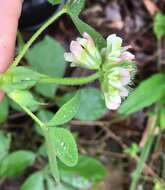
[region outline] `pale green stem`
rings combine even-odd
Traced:
[[[29,115],[42,129],[47,130],[48,130],[48,129],[44,123],[37,117],[26,107],[22,105],[17,102],[11,97],[10,96],[10,95],[8,96],[15,102]]]
[[[56,20],[63,14],[67,11],[64,9],[62,9],[53,16],[45,23],[36,31],[29,41],[25,44],[23,48],[19,54],[15,59],[12,65],[12,67],[17,66],[20,62],[21,60],[24,56],[30,47],[33,43],[46,28],[50,25]]]
[[[78,78],[67,78],[69,77],[63,78],[57,78],[46,76],[47,75],[41,76],[41,77],[39,81],[38,82],[38,83],[49,84],[67,85],[83,85],[91,82],[94,81],[99,78],[99,73],[94,73],[96,74],[93,74],[89,76]]]
[[[54,143],[52,142],[54,142],[50,135],[48,130],[46,131],[44,131],[44,133],[46,144],[47,151],[48,155],[49,163],[51,171],[52,174],[58,186],[59,184],[60,186],[60,176],[57,163],[57,156],[55,150],[56,148]]]
[[[40,120],[39,119],[39,118],[34,115],[27,107],[20,105],[23,110],[37,123],[42,129],[47,129],[47,128],[44,123]]]

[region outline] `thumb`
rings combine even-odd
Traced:
[[[21,0],[1,0],[0,11],[0,73],[4,72],[8,67],[11,62],[12,62],[15,45],[16,35],[18,23],[18,21],[21,11],[21,4],[22,4]],[[1,101],[3,95],[1,92],[0,95],[0,99]]]

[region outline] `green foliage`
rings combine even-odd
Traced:
[[[73,136],[69,131],[69,130],[62,128],[49,128],[48,134],[49,138],[49,141],[51,141],[51,144],[54,144],[54,150],[51,151],[55,151],[57,157],[66,165],[70,167],[75,166],[77,163],[78,159],[78,155],[77,146],[75,140]]]
[[[159,12],[157,12],[154,18],[153,30],[158,40],[160,40],[165,34],[165,15],[163,13]]]
[[[139,146],[135,143],[132,143],[131,146],[125,149],[124,152],[128,154],[132,157],[138,156],[137,155],[140,151],[140,150]]]
[[[61,0],[48,0],[49,3],[53,5],[56,5],[61,3]]]
[[[57,161],[56,148],[54,141],[54,136],[55,135],[51,134],[50,129],[51,131],[55,128],[50,128],[49,130],[44,132],[46,144],[46,146],[49,162],[50,168],[52,175],[54,178],[57,184],[61,183],[60,182],[60,177],[58,168],[57,163]]]
[[[75,16],[78,16],[84,7],[85,5],[85,0],[77,0],[79,1],[75,0],[70,0],[70,2],[69,0],[66,6],[67,10],[67,11]]]
[[[8,116],[9,110],[9,106],[8,99],[5,97],[1,103],[0,101],[0,124],[5,122]]]
[[[31,93],[29,91],[21,90],[15,90],[8,94],[11,99],[13,100],[19,105],[27,107],[33,107],[39,104],[33,97]]]
[[[59,164],[59,166],[61,173],[61,180],[70,185],[76,188],[89,188],[90,185],[93,184],[100,182],[107,174],[107,171],[103,164],[97,160],[91,157],[87,156],[79,156],[79,160],[76,166],[69,168],[62,164]]]
[[[1,161],[0,166],[0,177],[11,177],[19,175],[29,166],[32,165],[35,159],[35,154],[29,151],[15,151],[7,156]]]
[[[64,124],[71,120],[76,114],[78,110],[79,106],[79,94],[77,93],[73,98],[61,107],[55,115],[47,124],[49,126],[56,126]]]
[[[90,188],[94,185],[102,180],[107,174],[107,172],[105,168],[102,164],[102,163],[95,159],[91,157],[85,156],[80,156],[77,165],[73,167],[68,167],[61,162],[58,163],[60,172],[61,180],[61,184],[56,184],[50,175],[50,170],[46,167],[42,170],[31,175],[27,178],[21,187],[20,190],[36,190],[41,189],[41,190],[45,189],[43,186],[44,183],[48,190],[69,190],[82,189],[86,189]]]
[[[10,146],[11,139],[10,135],[5,134],[3,131],[0,131],[0,163],[1,161],[8,153]]]
[[[86,88],[79,90],[81,99],[80,106],[79,110],[76,116],[77,119],[91,121],[96,120],[100,118],[107,112],[107,107],[106,109],[105,103],[103,99],[102,94],[100,91],[100,90],[93,88]]]
[[[62,184],[58,185],[59,186],[55,185],[55,184],[53,180],[49,177],[48,176],[46,180],[47,184],[48,190],[74,190],[74,189],[66,185]]]
[[[119,113],[124,115],[128,115],[138,111],[141,110],[141,109],[151,105],[158,100],[164,95],[165,89],[165,75],[163,74],[155,74],[148,79],[142,82],[131,94],[121,106],[119,110]]]
[[[18,67],[14,67],[8,70],[3,77],[2,89],[6,92],[10,92],[14,90],[23,90],[28,89],[34,86],[40,78],[41,76],[40,74],[32,70],[27,67],[20,66]]]
[[[78,91],[80,100],[80,104],[79,109],[75,117],[77,119],[84,121],[91,121],[96,120],[100,118],[107,112],[107,107],[106,109],[105,103],[102,97],[102,93],[98,89],[94,88],[84,88]],[[72,97],[75,92],[71,93],[69,93],[64,95],[63,97],[57,98],[57,104],[60,106],[64,104],[68,99]]]
[[[51,37],[48,36],[38,43],[28,52],[27,57],[28,60],[33,69],[39,72],[40,73],[48,75],[52,77],[61,77],[64,75],[65,67],[64,53],[64,49],[62,47],[58,42],[51,38]],[[57,86],[53,84],[38,84],[36,88],[38,92],[47,97],[52,97],[54,94],[57,88]]]
[[[59,127],[59,125],[63,125],[76,116],[76,119],[92,121],[101,118],[107,111],[101,92],[97,89],[89,88],[78,90],[78,94],[72,93],[67,97],[62,97],[60,101],[64,101],[69,97],[73,97],[60,108],[54,116],[51,112],[44,110],[37,110],[37,116],[28,109],[39,105],[39,104],[28,90],[34,87],[32,90],[39,92],[38,96],[41,95],[45,96],[49,100],[53,101],[57,86],[54,84],[79,85],[86,84],[100,77],[100,71],[88,77],[71,79],[66,78],[62,78],[64,74],[65,70],[64,50],[59,43],[50,37],[45,38],[40,42],[35,44],[31,50],[28,50],[34,41],[49,25],[66,11],[71,18],[80,33],[88,32],[92,37],[97,45],[100,49],[106,45],[106,42],[102,36],[93,28],[81,20],[78,17],[85,3],[85,0],[70,0],[63,9],[45,23],[32,37],[29,42],[22,47],[24,43],[22,40],[19,50],[19,54],[16,58],[13,65],[6,73],[1,75],[0,81],[0,85],[10,98],[16,102],[43,130],[39,132],[45,137],[47,155],[43,144],[39,152],[40,152],[37,156],[43,156],[48,155],[49,163],[49,167],[46,166],[28,177],[28,178],[21,187],[20,190],[42,190],[46,189],[51,190],[62,190],[85,189],[90,188],[94,185],[102,180],[106,175],[106,170],[100,162],[92,158],[84,156],[78,157],[78,150],[75,139],[71,132],[69,130]],[[0,178],[14,177],[22,173],[27,167],[33,165],[36,155],[32,152],[28,151],[16,151],[10,154],[8,152],[10,144],[10,138],[2,133],[0,132]],[[0,108],[4,113],[0,113],[0,122],[4,122],[8,114],[8,104],[3,102]],[[17,67],[18,64],[25,54],[25,56],[31,67]],[[47,0],[54,5],[61,2],[58,0]],[[55,178],[56,183],[54,183],[52,176]],[[38,84],[44,82],[44,79],[46,84]],[[52,177],[49,171],[51,169]]]
[[[34,173],[28,177],[21,187],[20,190],[44,190],[44,180],[43,173],[39,172],[35,172],[37,173]]]

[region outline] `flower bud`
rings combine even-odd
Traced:
[[[102,59],[100,54],[93,40],[89,34],[88,33],[84,33],[83,36],[83,38],[77,38],[77,40],[76,41],[72,41],[70,45],[70,51],[72,52],[66,53],[64,54],[65,60],[71,62],[71,66],[78,66],[83,67],[89,69],[99,69],[100,65],[101,65]]]

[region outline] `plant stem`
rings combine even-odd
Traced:
[[[46,131],[44,131],[45,141],[48,155],[49,163],[51,171],[52,174],[58,186],[59,184],[60,186],[60,176],[57,163],[57,156],[55,150],[56,150],[55,143],[52,142],[54,142],[54,138],[53,140],[52,137],[50,134],[49,129]]]
[[[56,20],[63,14],[67,11],[64,8],[59,11],[53,16],[45,23],[36,31],[30,39],[24,46],[20,53],[19,54],[15,59],[12,65],[12,67],[17,66],[28,50],[33,43],[46,28],[50,25]]]
[[[37,117],[26,107],[20,104],[16,101],[9,95],[9,97],[21,107],[34,121],[44,130],[48,130],[48,129],[44,123]]]
[[[98,72],[96,73],[86,77],[78,78],[67,78],[69,77],[63,78],[55,78],[47,76],[46,75],[42,76],[38,83],[51,84],[66,85],[83,85],[91,82],[94,81],[99,78],[99,74]]]
[[[153,134],[155,128],[154,128],[156,124],[157,119],[156,115],[155,118],[150,118],[153,120],[151,124],[150,123],[150,128],[149,128],[150,130],[148,132],[148,138],[141,153],[140,159],[139,159],[137,167],[133,173],[132,178],[132,182],[130,188],[130,190],[136,190],[136,187],[138,182],[140,178],[140,176],[142,172],[145,165],[145,163],[149,155],[153,142],[154,139]]]
[[[29,109],[24,106],[22,106],[19,104],[24,111],[38,124],[42,129],[47,129],[47,128],[44,123],[40,120],[39,119],[39,118],[34,115]]]

